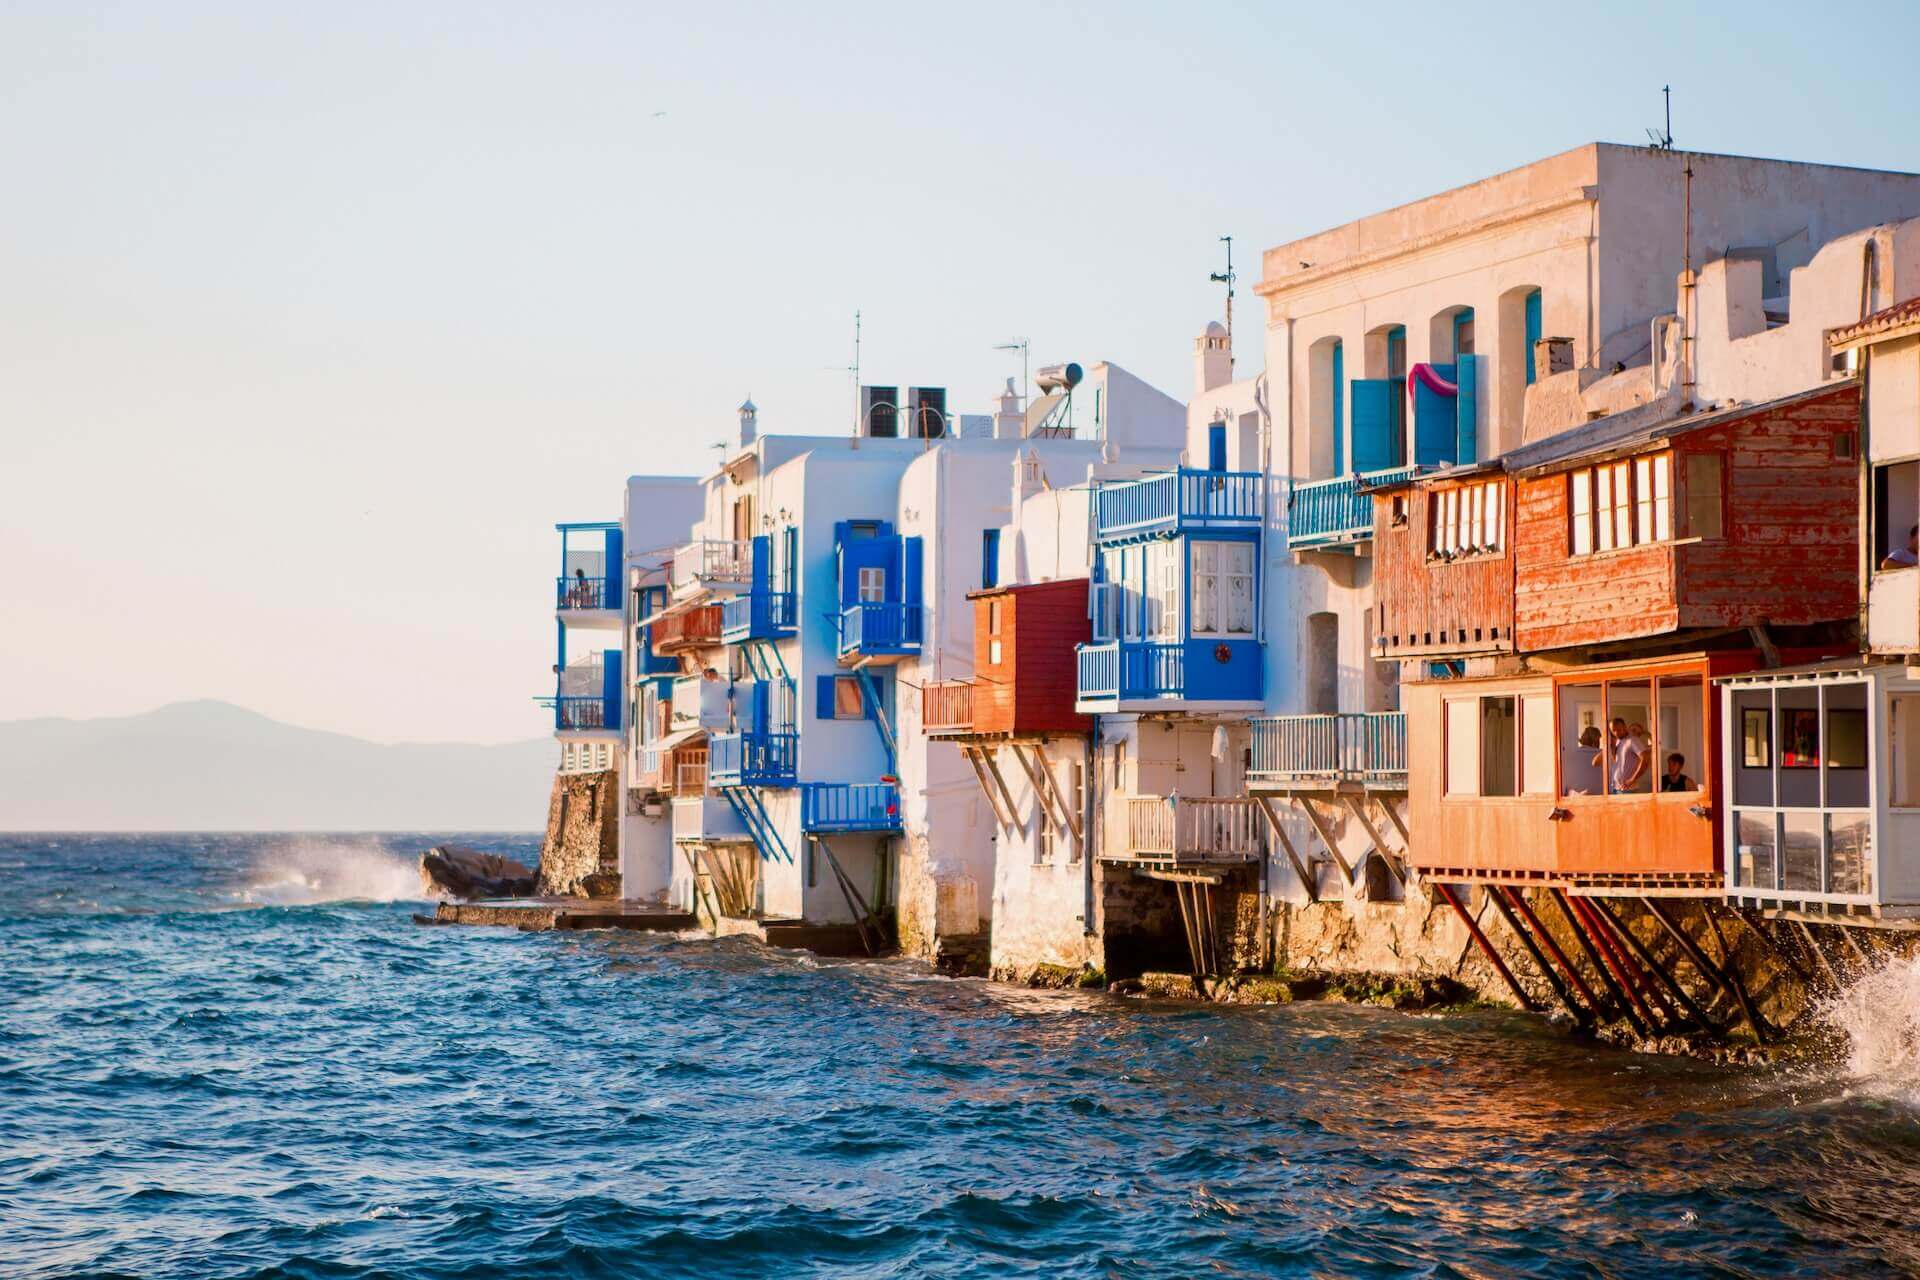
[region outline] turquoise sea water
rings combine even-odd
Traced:
[[[1904,1274],[1920,1268],[1920,1110],[1905,1079],[1724,1069],[1579,1047],[1519,1014],[1418,1017],[1351,1007],[1206,1008],[941,980],[910,964],[837,962],[696,938],[416,928],[409,857],[437,836],[0,837],[0,1274],[8,1277],[983,1276],[1599,1276]],[[530,854],[524,838],[483,843]]]

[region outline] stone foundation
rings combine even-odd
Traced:
[[[619,793],[617,771],[557,775],[552,789],[546,832],[539,863],[537,893],[544,896],[578,896],[605,899],[619,898],[618,841],[619,821],[623,798]]]

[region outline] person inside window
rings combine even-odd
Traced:
[[[1920,565],[1920,524],[1910,529],[1905,546],[1891,551],[1882,561],[1879,567],[1883,570],[1887,570]]]
[[[1611,793],[1624,794],[1634,789],[1644,778],[1648,769],[1648,754],[1646,744],[1632,734],[1628,723],[1624,718],[1616,717],[1610,722],[1608,753],[1610,757]]]
[[[1666,769],[1660,780],[1660,791],[1664,793],[1683,792],[1690,792],[1696,789],[1695,783],[1685,772],[1685,757],[1679,753],[1670,753],[1666,759]]]

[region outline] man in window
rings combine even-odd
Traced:
[[[1920,524],[1910,529],[1905,547],[1890,551],[1879,566],[1882,570],[1887,570],[1920,565]]]
[[[1664,793],[1689,792],[1696,790],[1694,781],[1685,773],[1685,757],[1679,753],[1670,753],[1666,760],[1666,769],[1660,780],[1660,791]]]
[[[1610,722],[1611,790],[1613,794],[1623,794],[1631,791],[1644,777],[1648,768],[1647,747],[1632,734],[1628,723],[1624,718],[1616,717]]]

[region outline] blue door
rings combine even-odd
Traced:
[[[1223,473],[1226,469],[1226,426],[1222,421],[1208,425],[1208,470]]]

